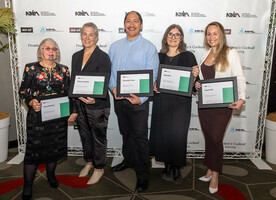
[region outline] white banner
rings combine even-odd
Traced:
[[[45,38],[52,37],[58,44],[61,51],[61,63],[71,67],[71,55],[82,48],[79,30],[84,23],[91,21],[99,27],[99,39],[98,46],[107,53],[111,43],[125,36],[123,25],[123,20],[126,12],[133,10],[140,12],[144,20],[142,35],[153,43],[160,51],[162,37],[167,27],[172,24],[178,24],[184,29],[184,39],[187,44],[188,50],[194,53],[198,61],[205,51],[203,46],[204,30],[207,24],[213,21],[217,21],[223,24],[227,33],[228,45],[236,49],[241,57],[247,84],[247,102],[240,115],[234,115],[227,129],[224,141],[225,151],[232,152],[253,152],[255,148],[259,104],[260,100],[266,42],[268,29],[271,0],[233,0],[229,1],[213,0],[174,0],[172,4],[164,0],[144,0],[134,3],[128,0],[115,1],[111,0],[50,0],[46,1],[36,0],[13,0],[13,5],[16,17],[16,25],[18,30],[17,41],[20,73],[22,76],[25,63],[37,61],[36,53],[39,43]],[[204,140],[198,119],[197,108],[194,96],[188,143],[188,150],[192,151],[199,150],[204,150]],[[121,147],[122,142],[113,108],[113,101],[108,129],[108,148]],[[81,146],[77,131],[69,127],[69,146]]]

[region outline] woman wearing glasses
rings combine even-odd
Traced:
[[[155,93],[154,95],[152,115],[150,138],[150,152],[152,156],[155,156],[155,160],[165,163],[165,168],[160,175],[164,178],[172,176],[175,184],[181,183],[182,179],[180,168],[186,165],[187,134],[190,122],[191,110],[191,97],[187,97],[171,94],[161,93],[157,90],[155,82],[154,89]],[[165,32],[162,41],[162,48],[160,51],[159,56],[160,64],[183,66],[193,68],[193,73],[196,78],[198,74],[198,66],[194,55],[190,52],[186,50],[186,45],[184,42],[184,36],[182,28],[178,25],[174,24],[169,26]]]
[[[28,108],[27,119],[27,138],[25,155],[24,160],[24,185],[22,199],[31,199],[32,195],[32,186],[38,165],[41,164],[46,163],[47,178],[51,187],[57,188],[59,184],[55,175],[55,170],[57,165],[57,161],[67,156],[67,119],[61,121],[44,124],[39,122],[38,118],[41,114],[41,106],[40,99],[44,97],[67,96],[70,83],[70,78],[69,71],[67,67],[58,63],[60,60],[60,51],[56,42],[52,38],[47,38],[42,41],[39,46],[37,52],[37,56],[38,62],[30,63],[25,66],[25,68],[19,93],[20,96]],[[78,112],[75,106],[73,102],[73,112]]]
[[[86,161],[86,166],[80,171],[79,177],[84,177],[88,175],[89,171],[94,169],[93,174],[87,183],[89,185],[97,183],[104,174],[104,166],[106,162],[107,141],[106,136],[109,115],[110,113],[110,103],[109,97],[108,93],[106,98],[99,98],[81,97],[76,100],[80,113],[75,115],[82,144],[84,160]],[[99,38],[97,26],[94,23],[90,22],[83,25],[81,31],[81,38],[83,49],[73,54],[72,59],[72,78],[79,72],[100,72],[107,73],[109,78],[111,70],[111,63],[108,55],[104,52],[96,45]]]

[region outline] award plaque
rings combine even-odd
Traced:
[[[40,101],[42,105],[39,117],[39,122],[41,123],[50,122],[54,120],[56,121],[59,120],[64,120],[64,118],[66,118],[70,116],[70,107],[69,98],[66,96],[59,97],[57,96],[49,96],[47,97],[43,97],[39,98]]]
[[[200,80],[201,86],[199,90],[199,108],[206,108],[223,107],[227,107],[232,103],[238,100],[237,79],[236,77],[229,77],[225,78],[221,78],[204,80]]]
[[[90,72],[80,72],[75,74],[72,78],[69,91],[69,97],[83,97],[102,98],[106,98],[108,86],[109,78],[108,73]]]
[[[120,97],[129,97],[131,93],[132,94],[133,94],[140,97],[147,96],[153,96],[153,71],[151,70],[134,70],[132,71],[117,71],[117,96]]]
[[[191,67],[177,66],[160,64],[159,66],[157,82],[157,87],[158,91],[162,92],[167,93],[178,95],[191,97],[194,78],[192,71],[193,70]]]

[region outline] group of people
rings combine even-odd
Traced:
[[[245,96],[246,88],[240,59],[236,50],[229,48],[226,41],[225,30],[219,22],[212,22],[206,27],[204,41],[206,48],[210,50],[204,55],[199,68],[194,54],[187,51],[182,28],[178,25],[174,24],[168,27],[163,36],[161,49],[159,55],[155,46],[141,35],[143,20],[139,12],[131,11],[125,15],[124,22],[126,37],[115,42],[110,46],[108,55],[97,46],[99,35],[97,26],[91,22],[84,24],[81,30],[81,38],[83,49],[77,52],[72,56],[71,77],[82,71],[87,72],[104,72],[110,74],[109,88],[114,97],[114,107],[123,141],[122,149],[124,160],[119,164],[110,168],[114,172],[121,171],[127,168],[134,168],[137,179],[136,190],[140,192],[147,190],[150,174],[150,160],[152,155],[157,161],[164,162],[165,167],[161,174],[162,177],[171,177],[176,184],[182,182],[181,167],[186,166],[187,137],[191,114],[191,97],[187,97],[159,92],[156,86],[157,75],[159,63],[187,67],[191,67],[194,78],[194,89],[198,90],[201,86],[198,80],[236,76],[238,81],[239,100],[231,104],[226,108],[220,108],[198,109],[199,117],[205,140],[205,158],[204,163],[207,167],[207,173],[198,180],[210,182],[209,191],[214,194],[218,189],[218,176],[222,171],[223,145],[222,143],[226,127],[231,117],[232,109],[240,109],[245,102]],[[47,38],[38,46],[37,57],[38,61],[25,66],[20,92],[20,96],[28,107],[27,122],[27,134],[26,151],[24,161],[24,185],[22,199],[32,199],[32,186],[38,164],[46,163],[47,178],[51,187],[57,188],[59,184],[55,176],[55,171],[58,161],[67,156],[67,119],[51,123],[38,123],[41,107],[40,98],[59,95],[67,96],[70,84],[70,77],[68,67],[60,64],[60,50],[57,43],[53,39]],[[110,110],[110,101],[108,93],[106,98],[100,98],[82,97],[71,99],[71,114],[68,118],[69,123],[76,121],[83,148],[83,156],[86,163],[78,177],[86,177],[92,170],[93,173],[87,184],[96,184],[104,174],[104,168],[106,161],[107,141],[106,137],[108,121]],[[152,116],[150,131],[150,140],[148,140],[148,125],[149,103],[148,97],[139,97],[133,94],[128,97],[117,97],[117,71],[127,71],[129,70],[153,70],[154,93]]]

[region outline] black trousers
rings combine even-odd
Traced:
[[[80,111],[77,120],[78,128],[83,148],[84,158],[86,162],[92,162],[94,167],[97,169],[102,169],[106,162],[107,141],[106,136],[108,122],[108,118],[110,113],[110,108],[99,109],[95,110],[88,109],[85,104],[81,103],[80,106]]]
[[[114,100],[115,113],[117,115],[120,132],[123,138],[123,147],[122,147],[124,159],[125,164],[131,167],[135,168],[137,179],[144,180],[149,180],[150,166],[149,143],[148,138],[148,120],[149,106],[149,102],[147,101],[141,105],[135,105],[131,104],[128,100]]]

